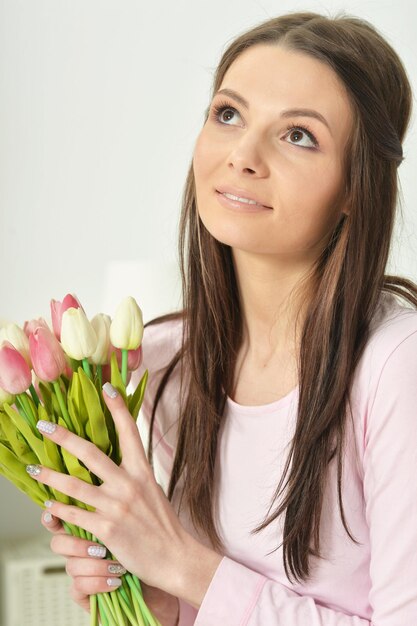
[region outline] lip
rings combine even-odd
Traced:
[[[227,193],[240,197],[243,197],[247,199],[252,200],[263,206],[265,208],[272,209],[273,207],[266,205],[264,201],[253,193],[241,188],[238,188],[227,185],[223,186],[223,185],[216,188],[216,191],[220,193],[220,194]]]
[[[227,209],[247,214],[264,213],[270,212],[272,208],[262,205],[258,204],[252,204],[241,202],[237,200],[233,200],[229,198],[219,191],[215,191],[218,201],[222,205]]]

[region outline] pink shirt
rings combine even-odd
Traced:
[[[242,406],[228,398],[219,439],[216,472],[218,488],[218,529],[227,549],[198,611],[180,599],[180,626],[417,626],[417,312],[399,303],[393,296],[384,294],[372,325],[371,335],[356,371],[351,396],[354,427],[348,427],[342,494],[347,524],[360,546],[349,540],[341,522],[337,497],[336,466],[332,461],[324,502],[321,524],[321,545],[323,560],[312,559],[312,578],[304,584],[291,584],[285,576],[282,558],[282,548],[268,555],[282,541],[282,518],[257,535],[249,534],[263,519],[284,466],[288,446],[294,431],[298,399],[298,387],[279,400],[262,406]],[[143,442],[147,445],[152,403],[161,372],[181,343],[182,322],[166,322],[145,328],[143,342],[143,363],[135,376],[141,376],[145,368],[149,370],[148,385],[138,422]],[[179,392],[179,370],[177,366],[158,406],[154,438],[155,475],[166,494],[176,446]],[[180,519],[186,529],[204,545],[213,546],[194,529],[187,511],[181,509]],[[177,487],[173,503],[177,511],[179,496]]]

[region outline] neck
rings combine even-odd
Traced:
[[[256,255],[233,249],[233,257],[241,303],[243,320],[243,349],[247,357],[261,365],[289,351],[293,352],[298,346],[308,300],[305,278],[312,266],[281,264],[269,255]]]

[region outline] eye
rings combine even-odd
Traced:
[[[237,109],[231,106],[226,102],[221,102],[214,106],[213,109],[212,115],[215,121],[220,124],[225,125],[229,125],[227,121],[230,121],[230,117],[237,113],[239,115]],[[228,119],[223,118],[223,114],[227,112]]]
[[[289,124],[286,131],[293,131],[287,133],[286,137],[291,136],[299,136],[303,134],[307,136],[310,141],[313,145],[307,146],[302,145],[299,141],[291,145],[299,145],[302,147],[309,149],[316,149],[319,145],[317,140],[315,136],[310,129],[304,126],[297,125],[293,124]]]

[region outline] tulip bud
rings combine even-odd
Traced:
[[[49,328],[39,327],[30,335],[29,339],[30,353],[34,370],[37,377],[41,380],[47,382],[55,382],[65,370],[67,366],[66,358],[61,345]]]
[[[82,360],[91,357],[94,353],[97,347],[97,337],[93,327],[87,318],[82,308],[69,308],[62,314],[61,337],[61,343],[64,350],[69,357],[76,360]]]
[[[97,337],[97,348],[90,358],[91,362],[96,365],[103,365],[109,362],[108,351],[109,353],[110,337],[110,328],[111,320],[110,316],[103,314],[98,314],[92,318],[91,323]]]
[[[25,334],[29,339],[29,335],[35,331],[37,327],[43,327],[49,329],[51,329],[50,328],[48,324],[45,320],[44,318],[37,318],[39,319],[34,319],[29,321],[25,321],[23,329]]]
[[[133,297],[128,296],[120,303],[110,327],[110,335],[111,343],[117,348],[128,350],[135,350],[140,346],[143,335],[143,323],[142,312],[138,305]]]
[[[11,405],[14,401],[14,395],[9,394],[8,392],[3,389],[0,388],[0,408],[3,408],[3,405],[7,403],[7,404]]]
[[[51,300],[50,305],[53,330],[56,337],[59,341],[61,339],[61,335],[62,317],[65,311],[71,308],[82,308],[80,303],[76,297],[71,294],[67,294],[64,298],[62,302],[54,300]]]
[[[32,385],[32,377],[30,368],[22,355],[14,348],[12,344],[6,341],[0,346],[0,387],[7,392],[14,395],[25,392]]]
[[[9,323],[4,326],[0,331],[0,344],[4,341],[9,342],[15,349],[21,353],[29,367],[31,367],[31,363],[29,351],[29,344],[28,339],[25,333],[17,324],[13,323]]]

